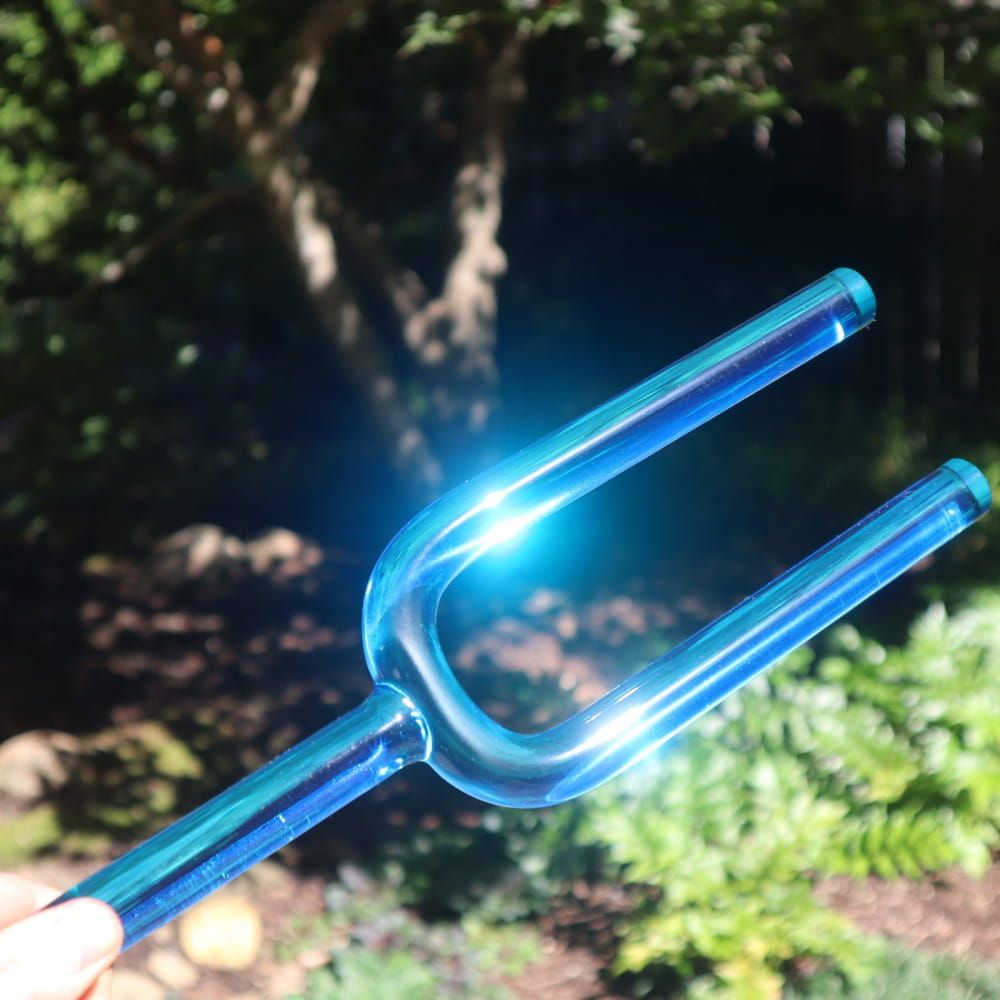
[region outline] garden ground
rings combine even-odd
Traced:
[[[8,590],[3,599],[25,635],[45,625],[63,654],[63,675],[37,682],[40,664],[22,676],[21,702],[8,702],[6,728],[14,733],[18,705],[23,728],[58,727],[65,741],[44,736],[18,766],[43,780],[43,794],[0,788],[0,828],[13,829],[28,816],[56,817],[50,842],[28,836],[17,868],[57,887],[69,887],[164,817],[186,808],[362,698],[369,684],[361,663],[357,628],[337,624],[329,609],[346,605],[359,579],[358,566],[289,532],[278,531],[244,542],[204,525],[168,540],[144,560],[92,559],[72,585],[52,573],[42,602]],[[176,924],[161,928],[119,962],[116,996],[126,1000],[281,1000],[304,989],[309,970],[327,963],[330,945],[325,888],[342,865],[356,862],[376,827],[433,829],[449,823],[475,824],[479,813],[449,797],[435,800],[400,776],[391,788],[377,791],[369,808],[352,812],[331,836],[307,837],[222,890],[262,925],[262,946],[246,967],[228,971],[192,960],[191,947],[182,948]],[[650,649],[715,612],[712,601],[693,590],[674,602],[651,598],[638,586],[629,593],[604,593],[578,603],[561,593],[537,588],[519,598],[516,607],[457,608],[463,625],[452,659],[470,678],[485,673],[484,702],[496,715],[541,728],[573,704],[584,704],[651,656]],[[915,948],[1000,961],[1000,867],[976,882],[954,871],[921,882],[835,879],[817,886],[822,898],[871,934],[885,935]],[[624,889],[576,882],[532,928],[538,952],[517,962],[498,961],[486,975],[516,998],[575,1000],[612,996],[605,974],[613,955],[615,918],[630,905]],[[204,923],[220,940],[208,945],[227,953],[225,919]],[[11,670],[40,647],[15,643]]]

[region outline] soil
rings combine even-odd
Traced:
[[[55,728],[80,738],[114,759],[114,739],[153,718],[196,755],[210,777],[180,782],[174,810],[185,810],[363,699],[370,688],[355,624],[364,577],[359,563],[287,532],[245,542],[204,526],[168,540],[142,560],[91,560],[80,573],[32,570],[31,585],[0,590],[0,611],[18,626],[4,668],[24,681],[0,711],[0,741],[25,729]],[[638,584],[627,592],[595,594],[582,601],[544,588],[504,596],[475,609],[458,604],[449,655],[473,694],[497,720],[539,729],[591,700],[719,610],[708,597],[690,592],[672,601],[652,600]],[[433,791],[427,779],[402,775],[337,816],[333,835],[308,836],[222,890],[246,898],[262,918],[264,947],[251,967],[238,972],[195,967],[183,957],[174,924],[160,929],[120,959],[121,1000],[279,1000],[303,987],[309,968],[324,963],[324,952],[298,942],[303,924],[325,912],[324,890],[341,862],[361,857],[380,828],[476,823],[476,811],[461,796]],[[821,897],[872,934],[884,934],[917,947],[1000,960],[1000,866],[978,881],[953,871],[923,882],[833,879],[816,888]],[[616,996],[605,977],[614,951],[614,920],[629,906],[622,889],[578,884],[538,922],[544,960],[501,979],[515,998],[581,1000]],[[115,791],[138,816],[135,837],[151,817],[142,808],[157,783],[155,764],[160,746],[128,773],[91,767],[51,793],[65,815]],[[59,888],[71,887],[122,849],[121,838],[81,860],[52,851],[20,868],[27,874]],[[0,793],[0,819],[9,820],[31,805]]]
[[[855,920],[866,933],[886,936],[909,945],[961,957],[970,955],[1000,961],[1000,868],[994,868],[978,881],[960,872],[947,872],[928,882],[833,879],[817,888],[822,899]],[[629,995],[611,990],[604,976],[612,955],[614,915],[624,903],[610,887],[581,887],[540,922],[543,961],[499,980],[517,1000],[597,1000]],[[197,981],[180,992],[158,994],[162,1000],[280,1000],[303,985],[308,969],[326,959],[322,952],[307,950],[292,958],[276,959],[272,946],[263,948],[257,962],[240,973],[197,968]],[[267,879],[256,884],[237,881],[229,891],[249,898],[263,919],[265,942],[294,942],[295,930],[306,919],[323,915],[325,879],[271,863]],[[129,950],[116,966],[158,983],[150,968],[152,955],[170,952],[182,960],[175,927],[169,924]],[[100,864],[50,856],[21,870],[51,885],[72,886]]]

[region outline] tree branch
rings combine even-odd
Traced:
[[[330,219],[336,235],[352,265],[348,270],[365,284],[376,289],[391,309],[394,321],[401,334],[409,320],[424,308],[429,297],[428,291],[419,275],[413,270],[399,263],[386,245],[380,224],[364,217],[360,211],[344,202],[339,193],[332,185],[318,181],[323,213]]]
[[[440,296],[429,301],[405,326],[406,342],[420,362],[439,373],[433,397],[438,411],[449,419],[463,414],[470,429],[482,428],[493,406],[497,379],[495,358],[496,310],[496,283],[506,270],[507,259],[497,239],[502,213],[503,184],[506,176],[506,143],[516,110],[526,94],[522,63],[530,35],[517,29],[491,45],[484,40],[480,48],[486,51],[477,81],[469,88],[464,127],[464,147],[452,188],[452,218],[456,244]]]
[[[274,125],[286,131],[294,129],[301,120],[307,109],[319,77],[321,67],[328,47],[343,30],[353,14],[363,6],[368,0],[323,0],[308,12],[296,29],[292,58],[266,100],[266,107]]]
[[[174,0],[149,0],[139,5],[126,0],[91,0],[138,60],[160,71],[174,87],[210,114],[213,125],[228,140],[258,185],[263,205],[292,260],[316,316],[348,378],[353,382],[399,467],[415,482],[432,487],[440,483],[440,469],[418,420],[408,404],[377,331],[366,321],[354,294],[341,273],[333,231],[320,210],[320,195],[306,153],[299,147],[292,128],[279,126],[243,87],[241,70],[218,37],[200,31],[192,14],[180,11]],[[321,40],[332,39],[355,0],[347,0],[336,8],[324,0],[307,20]],[[295,71],[285,77],[289,107],[285,120],[292,122],[304,109],[313,85],[309,72]],[[322,54],[325,42],[315,50],[313,40],[304,39],[307,55],[297,61],[308,70]]]
[[[188,206],[145,240],[129,249],[123,256],[104,265],[99,272],[90,278],[62,304],[55,314],[54,320],[58,321],[77,311],[103,289],[118,283],[146,262],[149,258],[175,241],[179,236],[207,214],[225,206],[258,198],[257,192],[252,187],[231,187],[211,191]]]

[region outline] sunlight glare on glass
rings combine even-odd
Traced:
[[[532,511],[524,514],[506,518],[493,525],[487,532],[483,538],[483,543],[486,548],[491,548],[497,545],[512,541],[520,535],[529,525],[533,519]]]
[[[636,704],[620,712],[612,714],[609,718],[603,718],[604,712],[592,723],[588,737],[583,744],[585,749],[607,748],[609,745],[616,746],[626,740],[634,738],[641,742],[646,730],[639,725],[643,720],[646,704]],[[632,686],[629,693],[634,693],[636,687]]]
[[[494,490],[485,496],[479,505],[481,509],[492,509],[500,504],[509,491],[499,490]]]
[[[544,518],[554,509],[565,503],[565,498],[560,495],[544,503],[495,520],[489,526],[479,538],[479,544],[483,552],[520,538],[531,525]],[[505,497],[504,493],[498,491],[488,495],[480,504],[481,510],[497,506]]]

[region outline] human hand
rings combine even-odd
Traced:
[[[0,996],[5,1000],[110,1000],[110,977],[101,975],[111,964],[121,948],[123,931],[120,920],[108,905],[93,899],[75,899],[48,910],[40,910],[59,894],[54,891],[13,874],[0,874]]]

